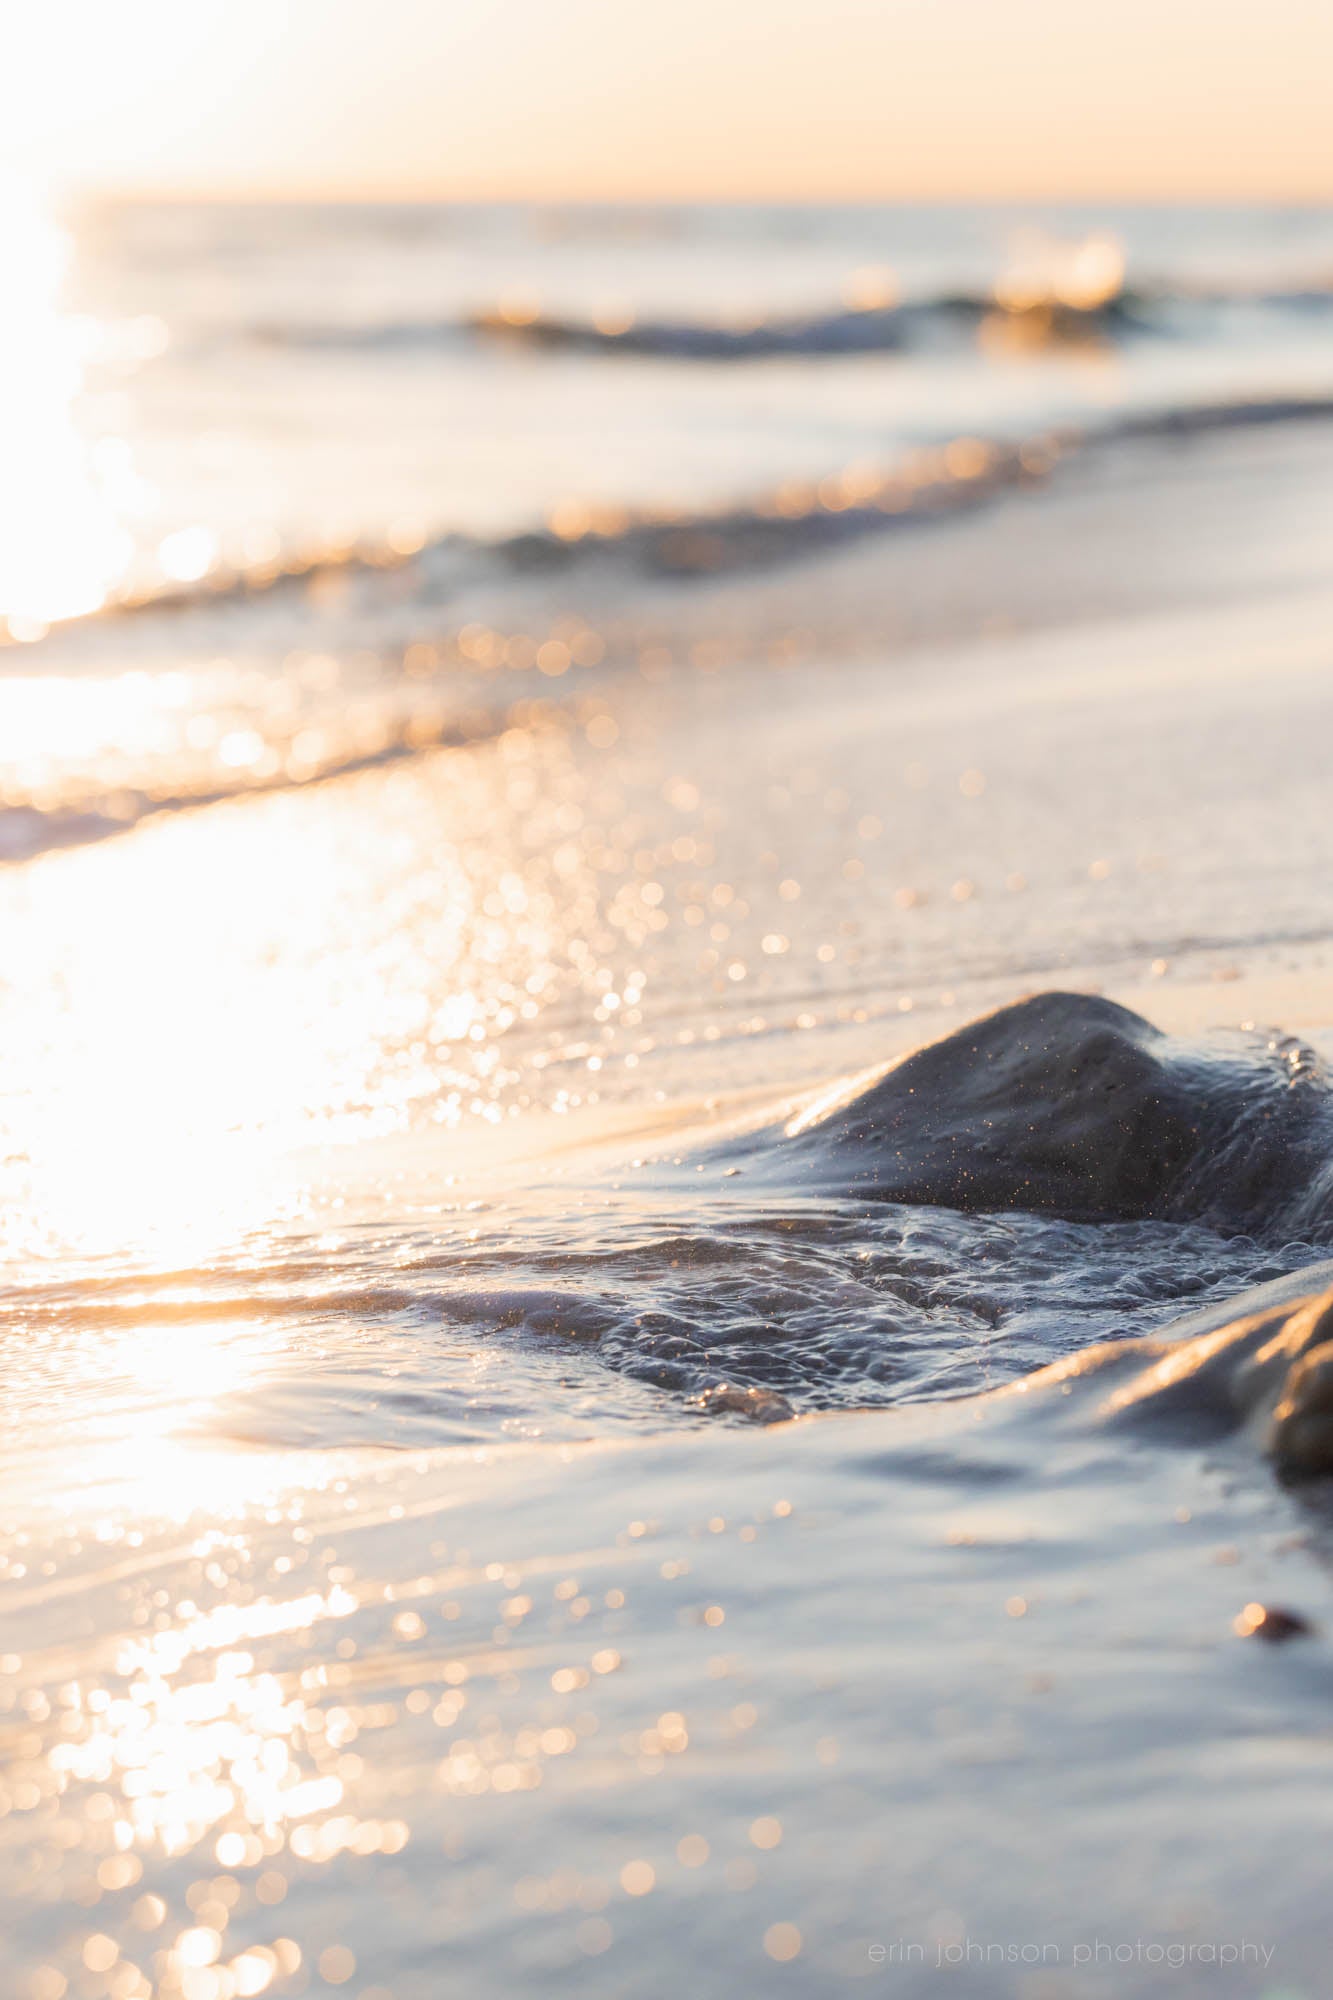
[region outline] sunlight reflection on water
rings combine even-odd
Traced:
[[[35,192],[15,180],[0,183],[0,268],[4,275],[5,309],[0,328],[0,613],[8,614],[15,637],[35,637],[47,622],[96,609],[127,567],[133,543],[100,486],[73,413],[86,355],[96,327],[60,310],[59,290],[69,251],[67,239],[43,209]]]

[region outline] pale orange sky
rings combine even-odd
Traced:
[[[591,198],[1158,197],[1333,199],[1333,4],[1328,0],[118,0],[38,0],[7,26],[5,115],[0,161],[43,184],[180,191]]]

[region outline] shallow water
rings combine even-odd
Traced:
[[[1105,1424],[1092,1386],[977,1400],[1095,1342],[1146,1335],[1310,1266],[1327,1246],[1156,1221],[1085,1222],[874,1203],[811,1185],[777,1135],[829,1091],[1027,991],[1105,989],[1186,1036],[1253,1021],[1333,1050],[1327,793],[1330,439],[1317,408],[1263,424],[1228,419],[1067,449],[962,507],[908,509],[898,525],[681,574],[615,538],[559,569],[439,550],[185,596],[55,629],[3,656],[0,1306],[5,1326],[0,1487],[0,1891],[22,2000],[225,2000],[266,1991],[432,2000],[446,1972],[467,1987],[657,1993],[664,1959],[707,1994],[779,1982],[813,1995],[858,1975],[932,1991],[958,1939],[1054,1952],[964,1970],[975,1993],[1196,1992],[1318,1989],[1329,1604],[1323,1503],[1274,1485],[1251,1435],[1183,1443]],[[1246,1601],[1275,1595],[1322,1632],[1271,1652],[1231,1629]],[[865,377],[815,389],[803,371],[768,378],[793,423],[807,390],[865,412]],[[1288,360],[1259,341],[1230,389],[1291,393]],[[720,295],[656,266],[663,310],[720,311]],[[1066,356],[1027,363],[1042,426],[1055,421]],[[835,235],[807,285],[772,307],[813,312],[845,244]],[[922,285],[990,282],[955,246]],[[376,420],[422,382],[392,372],[374,387]],[[200,335],[190,394],[223,380]],[[215,307],[253,313],[253,273]],[[1286,276],[1323,241],[1307,222]],[[366,538],[386,504],[367,474]],[[1080,1959],[1099,1938],[1136,1959]],[[1249,1939],[1278,1957],[1217,1959]]]

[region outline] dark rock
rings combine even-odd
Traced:
[[[1249,1033],[1196,1045],[1175,1041],[1126,1008],[1097,997],[1052,992],[998,1011],[902,1061],[860,1095],[800,1130],[782,1148],[787,1166],[800,1163],[804,1177],[877,1200],[980,1210],[1037,1210],[1077,1220],[1145,1219],[1200,1220],[1226,1230],[1273,1237],[1327,1237],[1333,1224],[1333,1094],[1318,1056],[1291,1038]]]

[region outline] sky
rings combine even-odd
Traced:
[[[1333,7],[1325,0],[554,0],[46,0],[13,12],[6,29],[6,98],[0,164],[40,187],[177,193],[575,199],[1176,198],[1333,199],[1329,107],[1333,60]]]

